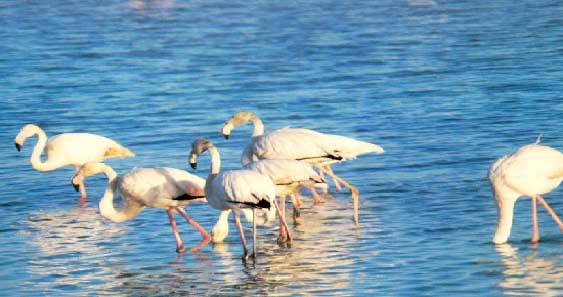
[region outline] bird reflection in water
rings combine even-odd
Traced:
[[[563,296],[563,269],[560,265],[562,259],[560,255],[538,255],[538,251],[534,249],[527,257],[518,257],[518,249],[509,244],[495,245],[495,249],[502,257],[500,261],[503,267],[502,274],[502,279],[498,286],[503,289],[503,292],[509,295],[521,295],[525,291],[527,295],[556,296]],[[548,257],[554,257],[553,261]]]
[[[311,209],[307,209],[302,212],[303,223],[293,228],[295,239],[292,249],[279,248],[275,241],[269,240],[272,236],[269,232],[260,232],[263,239],[259,239],[261,254],[254,266],[241,269],[235,246],[231,246],[226,242],[218,244],[213,244],[213,251],[217,257],[214,261],[214,276],[220,278],[213,281],[223,284],[228,293],[236,293],[243,289],[250,294],[258,294],[276,292],[290,295],[303,293],[301,289],[317,287],[311,291],[320,290],[339,290],[350,286],[350,275],[349,268],[357,264],[354,256],[350,253],[357,241],[356,231],[350,227],[350,218],[351,212],[346,201],[328,196],[321,205]]]
[[[37,249],[38,256],[31,259],[28,263],[29,273],[39,278],[35,285],[40,287],[53,288],[53,284],[64,286],[76,286],[90,283],[94,287],[95,280],[103,277],[103,275],[112,273],[112,264],[108,256],[112,253],[111,243],[126,227],[122,225],[106,224],[101,220],[95,208],[79,208],[53,212],[36,212],[30,214],[30,218],[26,221],[27,227],[25,233],[32,239],[28,242]]]

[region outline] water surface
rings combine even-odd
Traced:
[[[374,295],[378,296],[461,295],[563,295],[563,236],[542,209],[539,214],[542,242],[535,247],[528,242],[531,234],[528,199],[518,202],[510,244],[495,247],[490,242],[497,214],[486,177],[489,165],[498,157],[533,141],[543,132],[542,143],[563,150],[561,123],[563,116],[563,26],[561,1],[476,1],[464,2],[429,0],[393,1],[294,1],[289,3],[210,1],[7,1],[0,2],[0,122],[2,126],[0,174],[0,295],[41,296],[214,294],[219,295]],[[150,208],[128,223],[114,224],[102,218],[96,209],[107,180],[100,175],[87,180],[88,204],[82,207],[70,184],[71,167],[46,173],[32,171],[28,159],[35,140],[29,140],[20,154],[13,148],[13,138],[24,123],[39,124],[50,136],[65,132],[91,132],[113,138],[133,150],[137,157],[108,162],[120,174],[136,166],[167,166],[187,169],[188,146],[196,137],[208,137],[221,149],[223,169],[239,168],[240,154],[250,135],[250,125],[235,129],[229,142],[220,138],[219,127],[234,111],[249,110],[259,114],[268,130],[289,126],[309,128],[377,143],[387,150],[384,155],[368,155],[333,167],[337,174],[360,188],[360,230],[354,229],[349,193],[331,191],[321,206],[302,211],[305,224],[292,228],[296,240],[290,250],[275,245],[276,226],[259,228],[259,258],[255,268],[241,264],[241,246],[233,225],[225,244],[204,246],[199,252],[177,255],[165,212]],[[218,213],[204,204],[189,206],[188,213],[209,231]],[[199,243],[199,233],[178,217],[181,235],[187,247]],[[556,211],[563,213],[560,189],[545,197]],[[203,156],[196,174],[206,176],[209,157]]]

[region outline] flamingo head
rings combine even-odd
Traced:
[[[81,167],[77,173],[71,178],[71,183],[75,190],[78,192],[80,183],[84,180],[84,177],[90,176],[103,172],[104,168],[106,165],[102,163],[96,162],[88,162],[81,166]]]
[[[15,138],[14,141],[15,146],[18,151],[22,151],[21,150],[26,139],[32,136],[38,132],[38,130],[40,130],[38,126],[32,124],[28,124],[24,126],[23,126],[20,131]]]
[[[225,122],[221,129],[221,134],[225,137],[223,138],[228,139],[230,135],[231,131],[235,126],[244,124],[246,122],[255,120],[257,118],[255,114],[251,112],[244,111],[240,111],[242,112],[235,113],[230,119]]]
[[[192,168],[195,169],[197,168],[197,161],[198,155],[199,155],[206,151],[211,147],[213,147],[213,144],[209,140],[199,138],[201,139],[196,139],[192,144],[192,148],[189,157],[189,163]]]

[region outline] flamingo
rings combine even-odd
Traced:
[[[333,179],[336,189],[340,189],[340,183],[351,190],[354,210],[354,222],[358,226],[358,189],[334,174],[329,165],[335,163],[352,159],[362,154],[373,153],[380,154],[384,152],[383,148],[378,145],[353,139],[348,137],[321,133],[309,129],[293,128],[283,128],[264,134],[264,124],[254,113],[244,111],[236,113],[228,120],[224,124],[221,129],[222,134],[227,140],[233,128],[249,121],[253,123],[253,132],[251,140],[244,150],[241,160],[244,165],[252,161],[263,159],[271,159],[288,158],[306,162],[319,168],[320,172],[328,175]],[[321,201],[314,193],[314,189],[310,187],[316,205]]]
[[[50,171],[68,165],[73,165],[75,174],[83,164],[94,161],[99,162],[111,158],[123,158],[135,155],[131,151],[114,141],[108,138],[94,134],[86,133],[65,133],[57,135],[48,139],[44,131],[38,126],[31,124],[26,124],[17,135],[14,141],[17,151],[21,150],[26,139],[35,135],[38,135],[38,140],[34,147],[30,160],[33,168],[38,171]],[[79,186],[82,203],[88,197],[83,182]],[[43,162],[40,157],[44,149],[48,158]]]
[[[89,162],[82,166],[71,180],[74,187],[78,190],[79,185],[83,178],[103,172],[109,179],[105,192],[99,203],[100,215],[116,223],[125,222],[137,216],[144,207],[166,209],[175,240],[177,253],[183,253],[185,249],[177,229],[173,214],[174,210],[199,231],[203,239],[199,244],[189,251],[194,251],[209,242],[210,237],[204,229],[194,220],[189,217],[182,207],[190,204],[195,201],[205,202],[204,190],[205,180],[182,170],[171,168],[136,168],[119,177],[111,167],[103,163]],[[114,194],[117,190],[124,204],[124,208],[116,209],[113,204]]]
[[[294,222],[299,216],[299,212],[300,202],[296,194],[301,187],[326,187],[326,183],[324,179],[307,163],[291,159],[265,159],[249,163],[244,166],[245,169],[253,170],[269,177],[275,185],[276,191],[276,195],[280,197],[281,214],[285,219],[285,199],[288,195],[292,201],[294,212]],[[286,237],[285,230],[280,224],[278,240],[279,243],[283,242]]]
[[[192,149],[189,156],[189,162],[192,168],[197,169],[197,157],[207,150],[211,158],[210,171],[205,184],[205,194],[210,206],[221,211],[217,222],[212,230],[212,242],[221,242],[228,233],[228,224],[227,220],[229,213],[233,211],[234,222],[239,232],[244,252],[243,261],[248,260],[249,255],[243,230],[239,217],[239,210],[243,212],[248,221],[253,220],[253,252],[252,257],[256,260],[256,225],[266,223],[274,219],[276,211],[286,231],[288,243],[291,243],[291,236],[287,224],[283,218],[275,198],[275,186],[269,178],[255,171],[242,169],[220,172],[220,156],[216,147],[208,139],[196,139],[192,144]]]
[[[532,243],[537,243],[539,239],[539,230],[537,220],[536,207],[537,201],[547,210],[563,232],[563,223],[541,195],[548,193],[557,187],[563,179],[563,154],[557,150],[548,146],[536,144],[530,144],[520,148],[512,154],[501,157],[494,162],[489,171],[489,179],[497,208],[497,223],[493,238],[493,243],[498,244],[506,243],[510,234],[513,220],[514,205],[517,199],[522,196],[531,197],[532,227]]]

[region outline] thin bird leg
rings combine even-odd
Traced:
[[[356,187],[353,186],[348,183],[331,172],[325,171],[326,174],[337,180],[343,185],[348,188],[349,188],[352,194],[352,199],[354,211],[354,222],[356,226],[359,226],[358,218],[359,198],[359,193]],[[323,168],[322,167],[318,167],[322,172]]]
[[[257,233],[256,226],[256,219],[255,221],[256,215],[256,208],[253,208],[253,258],[256,259],[256,247],[257,243],[256,242],[257,238],[256,233]]]
[[[294,194],[295,199],[294,201],[292,197],[292,201],[294,206],[296,205],[298,209],[299,208],[302,206],[301,197],[301,196],[298,189]]]
[[[333,181],[336,191],[340,192],[342,189],[340,184],[338,180],[333,177],[332,176]],[[323,167],[329,172],[334,175],[334,174],[330,166],[331,165],[327,165]]]
[[[284,221],[285,219],[285,197],[286,196],[282,195],[280,197],[280,210],[279,217],[280,215],[279,224],[279,235],[277,239],[277,242],[280,243],[284,242],[286,236],[285,229],[282,224],[282,217]]]
[[[299,220],[300,216],[300,212],[298,198],[297,193],[299,192],[295,192],[295,193],[290,195],[293,207],[293,221],[294,225],[296,225],[300,224]]]
[[[537,198],[536,196],[532,196],[531,206],[532,218],[532,235],[531,242],[536,244],[539,240],[539,231],[537,219]]]
[[[173,211],[172,213],[173,208],[169,208],[168,207],[167,212],[174,237],[175,238],[177,247],[176,252],[178,253],[182,253],[186,250],[185,249],[181,240],[180,236],[178,232],[176,223],[173,217]]]
[[[239,232],[240,237],[243,247],[244,254],[243,256],[243,260],[245,261],[247,260],[249,256],[247,247],[246,240],[244,234],[243,228],[240,221],[238,209],[233,209],[233,216],[235,224]]]
[[[190,218],[184,210],[180,207],[175,207],[176,211],[182,215],[188,223],[195,227],[200,233],[203,239],[204,240],[209,241],[211,238],[208,234],[205,229],[200,226],[196,221]]]
[[[315,206],[320,204],[321,200],[320,196],[318,195],[314,186],[312,186],[314,185],[308,186],[309,191],[310,190],[312,197],[314,201],[313,205]]]
[[[82,177],[79,182],[79,189],[81,196],[80,195],[81,202],[85,203],[86,202],[87,194],[86,192],[84,183]],[[76,175],[79,172],[80,166],[76,165],[74,165],[74,170]]]
[[[537,198],[540,203],[548,212],[552,217],[555,222],[557,223],[559,228],[563,231],[563,223],[556,214],[547,203],[541,196],[537,196]]]
[[[292,238],[289,228],[285,219],[281,214],[280,208],[276,200],[274,198],[273,202],[276,209],[276,211],[280,219],[281,223],[281,224],[285,229],[287,237],[288,246],[291,246],[292,240]]]

